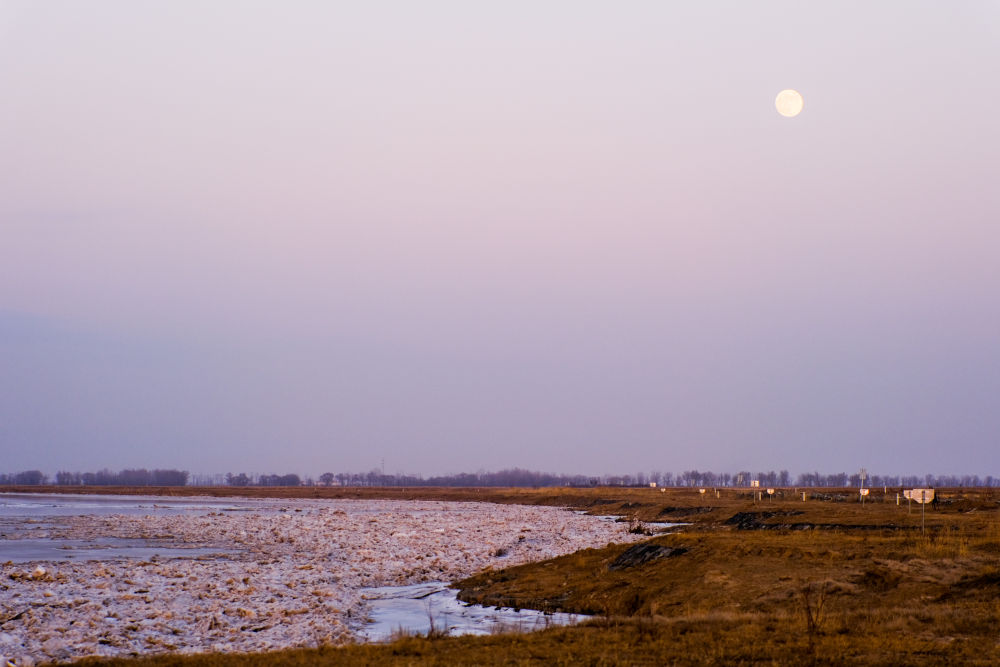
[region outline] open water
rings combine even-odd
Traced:
[[[260,507],[260,501],[243,499],[179,498],[140,496],[119,496],[0,493],[0,563],[21,563],[39,560],[54,561],[102,560],[126,558],[145,559],[175,557],[198,558],[223,553],[216,549],[186,548],[165,544],[155,539],[96,538],[91,540],[63,539],[56,536],[68,517],[80,516],[149,515],[203,515],[215,512],[244,511]]]

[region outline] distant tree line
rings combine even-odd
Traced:
[[[106,469],[95,472],[77,472],[59,471],[51,481],[45,474],[37,470],[26,471],[14,474],[0,474],[0,485],[43,485],[51,483],[62,486],[183,486],[187,484],[189,476],[187,471],[157,469],[153,470],[139,469],[126,469],[116,472]]]
[[[225,484],[231,486],[264,486],[268,487],[281,486],[299,486],[304,483],[297,474],[292,474],[278,475],[274,474],[256,475],[248,475],[244,473],[227,473],[225,477]]]
[[[48,479],[40,470],[31,470],[12,474],[0,474],[0,484],[5,485],[43,485],[47,483]]]
[[[432,486],[455,487],[545,487],[561,486],[572,487],[605,486],[646,487],[655,482],[656,486],[677,487],[748,487],[755,479],[764,487],[861,487],[860,473],[803,473],[793,477],[787,470],[727,473],[718,474],[708,471],[689,470],[677,473],[655,471],[647,473],[595,476],[554,474],[514,468],[493,472],[461,473],[450,475],[425,477],[417,475],[384,474],[378,468],[365,473],[323,473],[315,480],[308,477],[301,482],[306,485],[335,486]],[[897,476],[875,474],[866,476],[863,484],[867,487],[987,487],[1000,486],[1000,479],[992,476],[956,475]],[[244,475],[232,477],[249,483],[232,485],[265,485]],[[231,484],[231,474],[226,476],[227,482]],[[261,479],[274,476],[260,476]]]
[[[318,484],[324,486],[430,486],[463,487],[477,486],[486,487],[514,487],[595,486],[601,484],[601,478],[581,475],[563,475],[514,468],[493,472],[461,473],[450,475],[425,477],[417,475],[391,474],[387,475],[376,469],[363,473],[338,473],[326,472],[319,476]]]
[[[127,486],[183,486],[189,483],[200,486],[367,486],[511,487],[585,487],[600,486],[645,487],[651,484],[668,487],[747,487],[756,479],[762,487],[861,487],[860,473],[822,474],[818,472],[802,473],[793,478],[787,470],[727,473],[691,470],[678,473],[655,471],[621,475],[586,476],[557,474],[513,468],[494,472],[463,473],[426,477],[418,475],[386,474],[377,468],[365,473],[325,472],[315,478],[290,473],[281,475],[236,473],[191,476],[187,471],[130,469],[113,472],[107,469],[86,473],[59,471],[51,481],[42,471],[32,470],[8,474],[0,473],[0,485],[43,485],[51,483],[58,485]],[[864,479],[865,487],[1000,487],[1000,479],[990,475],[941,475],[907,476],[871,474]]]

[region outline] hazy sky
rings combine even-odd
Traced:
[[[0,2],[0,471],[174,466],[197,472],[364,472],[385,462],[387,472],[427,473],[520,467],[570,473],[763,469],[1000,474],[1000,2],[985,2],[466,2],[185,2]],[[784,87],[801,91],[806,107],[795,119],[778,115],[773,98]]]

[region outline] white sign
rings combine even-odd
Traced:
[[[751,487],[755,487],[755,488],[760,486],[760,481],[758,480],[751,480]]]
[[[932,502],[934,499],[934,489],[913,489],[911,490],[904,490],[903,493],[904,497],[915,502],[923,504]]]
[[[769,495],[773,495],[775,491],[775,489],[773,488],[769,488],[768,487],[767,492]]]
[[[702,494],[706,493],[706,489],[702,488],[700,488],[699,491],[700,494]]]
[[[861,496],[868,496],[871,489],[863,488],[859,490]]]

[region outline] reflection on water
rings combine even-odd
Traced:
[[[657,533],[667,532],[676,527],[689,525],[685,523],[670,522],[642,521],[640,520],[636,522],[637,526],[650,530]],[[629,523],[629,518],[618,515],[591,515],[588,510],[572,510],[575,514],[582,515],[590,515],[597,519],[608,522],[621,523]]]
[[[195,497],[173,498],[157,496],[116,496],[61,494],[30,494],[0,493],[0,517],[24,518],[93,515],[103,516],[121,514],[129,515],[206,513],[210,511],[230,511],[258,509],[261,504],[259,500],[202,498]]]
[[[369,624],[359,629],[358,634],[368,641],[386,641],[396,634],[427,634],[433,628],[450,635],[471,634],[485,635],[500,631],[528,631],[545,628],[551,625],[568,625],[587,619],[585,615],[561,613],[547,614],[539,611],[523,609],[519,611],[466,604],[457,600],[457,591],[448,588],[446,583],[433,582],[408,586],[361,589],[364,596],[370,601]]]
[[[34,561],[66,561],[107,560],[130,558],[148,560],[156,557],[167,558],[194,558],[211,555],[221,555],[225,553],[218,549],[198,548],[184,548],[159,545],[153,540],[133,539],[99,538],[94,540],[59,540],[31,538],[27,539],[0,539],[0,563],[22,563]]]
[[[258,510],[262,507],[259,501],[246,499],[180,498],[54,494],[27,494],[1,493],[0,498],[0,564],[5,562],[107,560],[127,558],[148,559],[158,556],[164,558],[194,558],[233,552],[206,548],[185,548],[164,540],[148,539],[100,538],[86,540],[53,538],[49,531],[67,527],[67,518],[76,516],[155,515],[204,515],[212,512]]]

